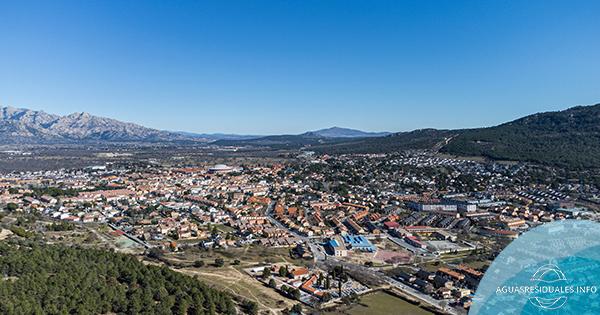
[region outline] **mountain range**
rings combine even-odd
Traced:
[[[395,133],[380,137],[364,138],[320,138],[311,133],[293,136],[270,136],[242,141],[216,141],[217,144],[229,145],[233,144],[238,145],[267,146],[275,148],[308,148],[313,151],[332,154],[369,153],[387,153],[410,149],[427,149],[460,156],[481,156],[497,160],[525,161],[576,169],[596,168],[600,167],[600,104],[588,106],[579,106],[560,111],[538,113],[496,126],[481,128],[448,130],[426,129]]]
[[[600,166],[600,104],[588,106],[578,106],[562,111],[538,113],[492,127],[454,130],[422,129],[408,132],[390,133],[386,132],[376,133],[337,127],[307,132],[295,135],[271,135],[267,136],[220,134],[201,134],[157,130],[108,118],[94,116],[86,113],[77,113],[61,116],[38,111],[8,107],[0,108],[0,144],[15,144],[26,143],[37,144],[60,143],[115,142],[161,142],[198,143],[209,142],[214,145],[231,146],[250,146],[274,149],[308,149],[323,153],[387,153],[410,149],[427,149],[455,155],[488,157],[492,159],[526,161],[576,168],[596,168]]]
[[[0,144],[7,144],[28,143],[32,144],[86,142],[154,142],[175,141],[210,142],[222,140],[227,141],[245,141],[266,137],[257,135],[244,135],[217,133],[210,134],[206,133],[200,134],[181,131],[174,132],[158,130],[144,127],[136,124],[124,122],[109,118],[95,116],[82,112],[62,116],[51,114],[41,111],[10,107],[2,107],[0,111]],[[390,134],[383,132],[379,133],[367,132],[347,128],[333,127],[326,129],[308,132],[302,135],[313,138],[342,138],[375,137]]]
[[[54,115],[39,111],[9,107],[2,107],[0,111],[0,143],[6,144],[27,143],[37,144],[46,143],[65,143],[95,141],[106,141],[110,142],[119,141],[125,142],[148,141],[152,142],[161,141],[188,140],[183,136],[175,133],[148,128],[136,124],[123,122],[113,119],[94,116],[83,112],[70,114],[65,116]]]
[[[355,129],[336,127],[329,128],[306,132],[298,136],[318,138],[361,138],[385,136],[391,134],[390,132],[367,132]],[[229,140],[237,141],[238,140],[249,140],[267,137],[268,136],[254,135],[244,135],[234,134],[214,133],[210,134],[206,133],[200,133],[202,134],[179,131],[179,134],[190,137],[200,139],[204,139],[208,141]]]

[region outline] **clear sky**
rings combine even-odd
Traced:
[[[489,126],[532,113],[600,102],[600,1],[478,1],[350,1],[261,1],[255,0],[233,1],[19,1],[0,1],[0,105],[30,108],[60,114],[84,111],[160,129],[255,134],[297,133],[336,125],[375,131],[402,131],[428,127],[449,128]]]

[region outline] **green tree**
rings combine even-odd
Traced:
[[[269,278],[271,275],[271,271],[269,267],[264,267],[263,271],[262,272],[262,278],[265,279]]]
[[[148,251],[147,256],[154,259],[158,259],[162,258],[163,254],[163,252],[161,249],[154,247]]]
[[[243,301],[241,306],[245,313],[250,315],[254,315],[258,314],[258,304],[252,301],[246,300],[244,301]]]
[[[287,276],[288,272],[287,266],[280,266],[279,271],[278,269],[278,273],[280,277],[284,277]]]
[[[292,306],[291,311],[292,313],[300,315],[301,313],[302,315],[302,305],[300,304],[296,304]]]
[[[230,295],[210,288],[196,279],[173,271],[165,266],[161,267],[143,264],[133,256],[95,249],[42,244],[32,241],[22,240],[15,244],[8,242],[0,243],[0,268],[6,276],[16,279],[10,282],[0,281],[0,314],[107,314],[111,313],[128,314],[223,314],[232,315],[236,313],[235,307]],[[52,281],[48,281],[48,274],[52,274]]]
[[[203,267],[205,264],[203,260],[196,260],[194,263],[194,267],[199,268]]]

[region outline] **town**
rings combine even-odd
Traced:
[[[274,314],[290,311],[331,314],[354,308],[360,299],[398,300],[413,314],[467,314],[478,284],[492,260],[515,238],[530,229],[547,222],[569,219],[598,220],[599,193],[593,185],[572,181],[555,181],[556,176],[542,175],[556,170],[531,164],[451,157],[428,151],[410,151],[388,154],[326,155],[303,150],[280,159],[255,158],[244,161],[233,159],[226,163],[199,162],[178,164],[144,159],[133,160],[127,154],[118,159],[94,166],[38,171],[16,171],[2,173],[0,178],[1,238],[41,238],[49,242],[104,248],[134,255],[149,264],[164,264],[177,271],[196,276],[210,285],[252,301],[254,313]]]

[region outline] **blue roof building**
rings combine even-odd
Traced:
[[[367,239],[363,236],[359,235],[345,235],[344,237],[343,235],[343,240],[348,244],[350,248],[355,249],[361,251],[371,252],[375,252],[376,251],[376,247]]]
[[[334,238],[333,238],[329,240],[324,244],[324,246],[325,250],[331,255],[333,255],[339,257],[343,257],[347,255],[347,251],[345,247],[341,242]]]
[[[336,241],[338,240],[332,239],[331,239],[327,242],[327,246],[331,247],[332,248],[340,247],[340,244]]]

